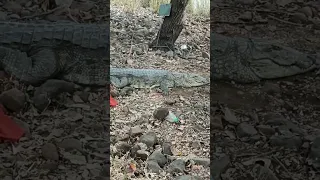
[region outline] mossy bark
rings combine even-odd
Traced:
[[[179,36],[184,26],[183,23],[183,18],[186,7],[189,1],[190,0],[171,0],[171,11],[170,16],[166,16],[164,19],[163,23],[157,35],[157,36],[150,45],[150,47],[155,48],[164,48],[166,47],[172,49],[174,48],[174,44]]]

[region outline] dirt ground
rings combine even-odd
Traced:
[[[17,143],[3,142],[0,147],[0,179],[106,179],[110,177],[108,160],[111,153],[111,179],[172,179],[178,176],[183,179],[198,176],[205,179],[209,179],[209,86],[205,87],[189,89],[172,89],[168,98],[161,95],[156,89],[148,91],[138,90],[129,91],[119,90],[116,99],[119,105],[111,110],[111,120],[108,119],[107,89],[76,88],[76,92],[64,93],[48,101],[49,105],[45,105],[43,111],[39,111],[32,105],[33,95],[37,87],[25,86],[1,71],[1,81],[0,98],[10,117],[25,130],[26,134]],[[194,72],[209,75],[209,19],[193,18],[188,20],[186,28],[177,42],[179,49],[181,45],[187,45],[189,49],[181,51],[180,57],[171,52],[149,51],[146,45],[155,37],[162,20],[146,9],[141,9],[135,13],[128,13],[120,8],[113,7],[111,13],[111,65],[116,67],[159,68],[182,72]],[[107,23],[109,8],[104,1],[77,1],[39,0],[29,1],[0,1],[0,19],[8,21],[28,22],[53,21],[65,21],[83,23]],[[158,110],[157,117],[161,116],[160,107],[170,110],[180,121],[180,125],[166,121],[162,122],[153,117],[154,111]],[[66,82],[51,82],[52,86],[71,85]],[[61,3],[70,8],[58,8]],[[151,173],[150,170],[161,170],[160,173]],[[111,141],[111,151],[109,151],[109,137]],[[109,126],[111,131],[109,136]]]
[[[213,179],[234,180],[264,179],[273,180],[279,179],[302,180],[320,179],[319,158],[319,101],[319,78],[314,71],[309,73],[281,79],[266,81],[257,84],[243,85],[232,83],[211,83],[211,98],[211,174]],[[211,31],[231,36],[256,37],[268,39],[278,39],[287,45],[305,52],[313,53],[320,49],[319,37],[320,31],[320,5],[318,1],[285,1],[281,0],[271,1],[252,1],[248,0],[230,1],[220,0],[211,4]]]
[[[126,179],[171,179],[178,178],[190,179],[191,175],[204,179],[209,179],[209,98],[210,86],[197,88],[181,89],[172,88],[168,97],[161,95],[156,89],[148,90],[118,91],[119,96],[117,98],[119,105],[111,110],[111,133],[113,141],[111,147],[111,178],[119,180]],[[156,68],[179,72],[192,72],[209,76],[209,19],[187,17],[186,26],[176,43],[177,48],[174,52],[179,52],[180,46],[187,45],[188,49],[180,54],[175,54],[171,51],[156,51],[148,49],[148,45],[155,37],[163,20],[147,9],[139,9],[133,13],[119,7],[111,6],[111,67]],[[159,107],[170,111],[179,118],[181,124],[158,120],[154,116],[154,112],[159,112]],[[152,138],[152,135],[157,137],[154,147],[142,148],[140,143],[144,137]],[[167,163],[161,165],[161,156]],[[135,147],[141,151],[134,151]],[[155,166],[154,161],[159,162]]]
[[[64,93],[50,100],[43,111],[38,111],[32,104],[32,100],[36,87],[28,86],[21,84],[0,70],[0,102],[6,107],[7,115],[13,119],[20,127],[24,129],[25,134],[19,141],[12,143],[7,141],[0,143],[0,179],[8,180],[61,179],[105,179],[110,177],[109,168],[109,133],[110,122],[107,110],[109,105],[107,101],[108,94],[106,89],[79,88],[73,93]],[[79,1],[25,0],[20,1],[0,1],[0,20],[5,21],[32,22],[48,21],[50,22],[59,21],[95,23],[107,23],[109,7],[104,1]],[[67,8],[56,8],[62,3],[70,3]],[[66,82],[53,82],[52,86],[59,86],[59,84],[70,85]]]

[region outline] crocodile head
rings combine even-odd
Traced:
[[[314,55],[307,54],[299,51],[290,47],[280,46],[282,45],[266,44],[259,44],[257,49],[256,47],[251,56],[252,60],[249,65],[250,69],[261,79],[273,79],[291,76],[307,72],[316,68],[317,62],[317,57]]]
[[[261,39],[252,39],[235,37],[231,37],[215,34],[211,38],[211,71],[213,79],[222,79],[231,80],[242,83],[250,83],[259,81],[265,79],[272,79],[291,76],[294,75],[304,73],[316,68],[316,58],[312,56],[292,48],[280,45],[280,43],[276,41],[272,41]]]
[[[186,73],[175,73],[173,74],[174,78],[175,86],[184,87],[196,87],[205,85],[210,84],[210,77],[203,76],[198,74]]]

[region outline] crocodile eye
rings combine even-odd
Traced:
[[[272,50],[273,49],[269,47],[267,48],[263,48],[262,51],[265,52],[271,52]]]
[[[275,50],[282,50],[282,48],[278,46],[274,45],[272,45],[272,49]]]

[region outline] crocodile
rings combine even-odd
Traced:
[[[118,88],[122,88],[128,86],[138,89],[145,88],[149,88],[160,87],[164,95],[168,95],[169,91],[169,88],[176,87],[196,87],[210,84],[210,78],[202,75],[191,73],[187,73],[171,72],[167,70],[155,69],[144,69],[124,68],[126,69],[120,68],[110,68],[110,78],[111,84]]]
[[[284,46],[277,41],[236,37],[230,37],[215,33],[211,33],[211,54],[210,73],[213,81],[224,80],[231,80],[240,83],[254,83],[263,80],[282,78],[304,73],[314,70],[318,68],[319,57],[315,54],[310,54],[304,53],[290,47]]]
[[[79,84],[104,86],[107,85],[109,78],[108,71],[109,73],[109,25],[105,24],[88,24],[66,23],[29,23],[7,22],[0,22],[0,67],[9,74],[15,77],[26,84],[37,85],[42,83],[49,79],[56,78],[61,79]]]
[[[108,25],[86,24],[65,23],[33,24],[10,22],[0,22],[0,67],[13,76],[28,84],[35,85],[41,84],[47,80],[55,78],[61,79],[78,84],[85,85],[105,86],[109,84],[109,76],[112,80],[112,84],[118,87],[130,86],[137,88],[160,87],[166,95],[169,87],[188,87],[204,85],[209,83],[209,79],[196,74],[180,73],[172,73],[166,70],[146,69],[137,69],[109,68],[109,40]]]

